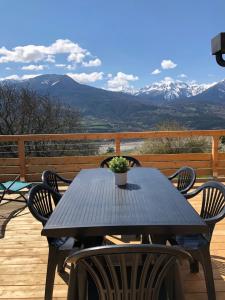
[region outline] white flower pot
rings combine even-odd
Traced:
[[[118,186],[122,186],[126,185],[127,181],[127,172],[123,173],[115,173],[115,184]]]

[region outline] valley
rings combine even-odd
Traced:
[[[87,132],[106,132],[129,131],[138,131],[154,129],[156,125],[164,121],[175,121],[191,129],[220,129],[225,127],[225,81],[211,84],[200,84],[183,82],[179,80],[175,81],[168,79],[151,85],[134,92],[115,92],[78,83],[66,75],[47,74],[24,80],[13,80],[1,81],[1,84],[13,85],[17,88],[28,88],[42,95],[49,95],[53,101],[58,101],[75,108],[79,110],[82,117],[82,131]]]

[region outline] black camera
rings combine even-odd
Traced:
[[[212,54],[216,56],[216,60],[219,65],[225,67],[225,59],[223,58],[223,54],[225,54],[225,32],[222,32],[216,36],[211,40],[211,44]]]

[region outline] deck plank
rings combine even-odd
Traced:
[[[42,226],[29,213],[26,209],[21,215],[13,219],[8,223],[4,239],[0,239],[0,300],[16,299],[25,300],[39,300],[43,299],[44,293],[46,267],[48,251],[48,246],[45,237],[41,237],[40,233]],[[225,300],[225,219],[216,226],[211,244],[211,253],[214,276],[215,284],[217,295],[217,300]],[[182,262],[182,275],[184,279],[184,284],[186,300],[207,300],[206,290],[205,285],[203,272],[201,268],[199,274],[190,274],[188,268],[187,262]],[[67,286],[57,273],[54,291],[54,300],[66,300]],[[191,201],[192,204],[199,212],[200,204],[199,198]],[[122,243],[121,239],[111,237],[110,239],[115,243]]]

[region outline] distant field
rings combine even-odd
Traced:
[[[144,142],[145,141],[132,141],[130,142],[122,142],[121,145],[121,152],[136,152]],[[114,147],[114,143],[112,141],[111,143],[107,143],[101,146],[100,146],[99,150],[99,154],[103,154],[106,153],[108,148]]]

